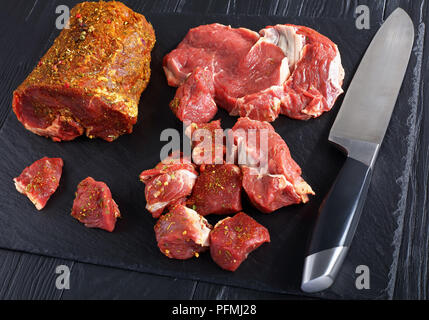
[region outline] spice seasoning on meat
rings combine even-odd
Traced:
[[[230,271],[235,271],[247,257],[251,252],[266,242],[270,242],[270,236],[268,230],[257,222],[252,218],[241,211],[233,217],[229,217],[218,222],[210,234],[210,250],[212,258],[221,268]]]
[[[137,120],[139,99],[142,92],[147,86],[150,76],[151,51],[155,43],[155,32],[144,16],[134,12],[120,2],[100,2],[82,2],[71,10],[70,28],[63,30],[33,71],[14,93],[13,102],[13,109],[18,118],[27,129],[37,134],[51,138],[55,141],[69,141],[85,133],[89,137],[99,137],[108,141],[112,141],[122,134],[130,133]]]
[[[21,193],[26,195],[31,200],[38,210],[42,210],[51,196],[56,190],[58,188],[60,179],[62,174],[63,160],[60,158],[50,158],[44,157],[23,170],[20,176],[14,179],[16,189]]]
[[[186,197],[190,195],[194,186],[198,174],[194,166],[189,159],[183,158],[181,154],[174,154],[160,163],[153,169],[143,171],[140,175],[140,181],[146,184],[145,191],[146,205],[146,209],[151,213],[154,218],[158,218],[164,211],[168,207],[181,203]]]
[[[111,232],[114,230],[117,218],[121,217],[119,209],[116,203],[112,198],[111,192],[108,186],[103,182],[99,182],[90,177],[88,177],[79,184],[73,206],[71,215],[89,228],[99,228]]]
[[[238,166],[231,164],[225,164],[221,165],[202,165],[200,168],[200,175],[197,179],[191,197],[188,199],[187,204],[193,207],[200,214],[204,216],[210,214],[222,214],[235,213],[242,210],[241,200],[242,180],[241,170]]]
[[[160,217],[154,228],[158,245],[162,253],[168,257],[174,259],[188,259],[194,257],[198,258],[200,253],[206,251],[209,246],[209,234],[212,227],[205,218],[200,215],[195,211],[182,205],[171,206],[170,212]]]

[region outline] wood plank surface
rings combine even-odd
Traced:
[[[421,77],[421,85],[419,89],[410,99],[416,110],[415,116],[411,115],[406,121],[411,121],[418,132],[412,140],[407,142],[409,146],[409,153],[415,155],[414,160],[408,164],[412,167],[409,178],[401,182],[408,184],[408,193],[404,201],[405,210],[401,221],[403,230],[397,229],[397,236],[393,245],[397,247],[397,263],[393,266],[391,282],[389,288],[392,298],[403,299],[429,299],[428,277],[429,269],[429,219],[428,196],[429,162],[429,116],[428,101],[429,85],[428,81],[429,71],[428,47],[429,43],[429,38],[426,31],[425,37],[416,40],[415,47],[424,47],[423,54],[419,56],[421,68],[414,70],[415,78]],[[427,30],[429,3],[425,1],[388,0],[386,8],[386,15],[390,14],[395,8],[400,7],[406,10],[412,18],[417,30]]]

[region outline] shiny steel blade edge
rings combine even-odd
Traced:
[[[408,14],[402,9],[398,8],[391,14],[378,31],[371,42],[354,76],[345,96],[343,103],[330,132],[329,140],[345,149],[349,156],[366,164],[372,166],[385,134],[406,72],[414,40],[414,26]]]

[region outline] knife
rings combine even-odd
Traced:
[[[373,166],[390,120],[406,71],[414,40],[414,27],[410,18],[404,10],[398,8],[391,14],[378,31],[367,50],[353,78],[329,135],[329,141],[336,145],[347,154],[347,159],[336,180],[320,208],[319,213],[305,260],[301,289],[305,292],[312,293],[324,290],[331,286],[335,279],[350,246],[362,211],[370,182]]]

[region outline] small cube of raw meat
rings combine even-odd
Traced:
[[[199,258],[199,253],[207,250],[209,246],[209,236],[212,226],[208,223],[206,219],[193,210],[182,205],[177,205],[171,208],[170,212],[160,217],[154,228],[158,245],[163,254],[170,258],[177,259],[188,259],[194,256]]]
[[[193,188],[198,174],[195,169],[194,165],[186,158],[175,158],[171,156],[159,164],[153,169],[143,171],[140,176],[140,180],[146,184],[145,191],[146,203],[147,201],[146,208],[151,213],[154,218],[158,218],[164,211],[168,207],[183,202],[183,197],[184,198],[191,194]]]
[[[44,157],[23,170],[20,176],[14,179],[16,189],[21,193],[26,195],[31,200],[38,210],[43,209],[51,196],[56,191],[57,190],[62,173],[63,161],[61,158],[50,158]]]
[[[108,186],[103,182],[99,182],[90,177],[89,177],[79,183],[76,194],[76,197],[74,201],[71,215],[89,228],[99,228],[111,232],[114,230],[117,218],[120,217],[120,212],[118,206],[112,198],[111,192]]]
[[[238,166],[231,164],[224,164],[222,165],[202,165],[200,168],[200,175],[197,179],[191,197],[188,199],[187,204],[203,216],[210,214],[222,214],[235,213],[242,210],[241,198],[242,182],[242,177],[240,168]]]
[[[174,100],[170,103],[170,107],[174,114],[182,121],[188,124],[197,121],[202,123],[210,121],[217,113],[218,109],[214,100],[213,99],[214,92],[215,90],[213,80],[213,71],[208,67],[198,67],[188,76],[185,82],[177,91]]]
[[[186,135],[192,140],[192,156],[193,162],[199,165],[204,164],[220,164],[224,163],[224,156],[226,152],[224,133],[223,128],[222,130],[220,119],[209,123],[205,123],[201,124],[193,123],[186,128]]]
[[[218,222],[210,234],[210,251],[212,259],[222,268],[229,271],[235,271],[246,258],[247,258],[248,254],[266,242],[270,242],[270,236],[268,230],[253,219],[241,211],[233,217],[229,217]]]

